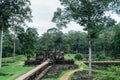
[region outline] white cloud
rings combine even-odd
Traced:
[[[67,32],[72,30],[79,31],[83,31],[83,27],[79,25],[74,22],[70,22],[72,23],[68,24],[68,28],[63,28],[62,32],[63,31],[64,33],[68,33]]]
[[[118,24],[120,21],[120,16],[116,14],[112,14],[111,17],[117,21]]]
[[[37,30],[39,34],[40,35],[47,31],[47,29],[54,27],[56,25],[54,23],[47,21],[38,21],[28,24],[33,27],[37,28]]]

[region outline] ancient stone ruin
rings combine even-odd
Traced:
[[[35,60],[27,60],[25,61],[25,65],[29,65],[27,66],[32,65],[38,65],[42,63],[44,61],[48,59],[50,59],[50,64],[53,64],[51,63],[56,64],[74,64],[74,60],[65,60],[64,57],[64,53],[62,52],[58,52],[60,53],[56,52],[58,53],[49,52],[51,51],[47,52],[40,52],[36,54]]]

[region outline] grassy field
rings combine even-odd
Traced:
[[[0,80],[16,80],[14,79],[20,76],[30,70],[34,68],[35,67],[26,67],[22,65],[24,65],[24,61],[27,59],[23,56],[17,56],[16,58],[16,62],[13,62],[13,60],[10,56],[10,58],[3,58],[3,62],[2,60],[3,64],[7,65],[5,66],[4,66],[0,69],[0,73],[6,74],[8,75],[2,76],[0,76]]]
[[[74,58],[76,54],[65,54],[64,57],[66,60],[75,60],[75,58]]]
[[[76,54],[65,54],[64,56],[65,60],[74,60],[76,65],[78,65],[80,68],[82,66],[84,70],[88,69],[88,66],[86,65],[81,61],[76,60],[75,57]]]

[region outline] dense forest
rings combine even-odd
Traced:
[[[41,51],[51,51],[55,52],[65,51],[67,53],[77,53],[88,54],[88,36],[87,32],[73,31],[69,31],[68,33],[64,33],[58,29],[56,28],[47,29],[49,30],[40,36],[38,34],[35,28],[27,28],[26,30],[22,27],[17,27],[15,36],[16,35],[15,39],[16,47],[16,55],[28,55],[32,56]],[[97,38],[92,39],[92,42],[93,54],[98,54],[96,53],[105,54],[107,56],[116,57],[114,58],[119,58],[119,47],[120,41],[119,36],[120,32],[120,25],[118,24],[113,26],[109,28],[106,28],[106,30],[101,31]],[[7,30],[9,31],[5,31],[3,37],[3,57],[8,57],[13,56],[13,50],[14,36],[11,32],[11,30]]]

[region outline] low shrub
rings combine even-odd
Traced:
[[[109,71],[111,71],[105,74],[100,74],[94,79],[92,80],[120,80],[120,66],[113,66],[109,68]]]
[[[79,53],[80,54],[76,54],[75,57],[76,60],[82,60],[83,59],[83,55]]]
[[[93,56],[93,60],[105,60],[107,58],[105,54],[101,52],[97,52],[99,53],[95,53]]]

